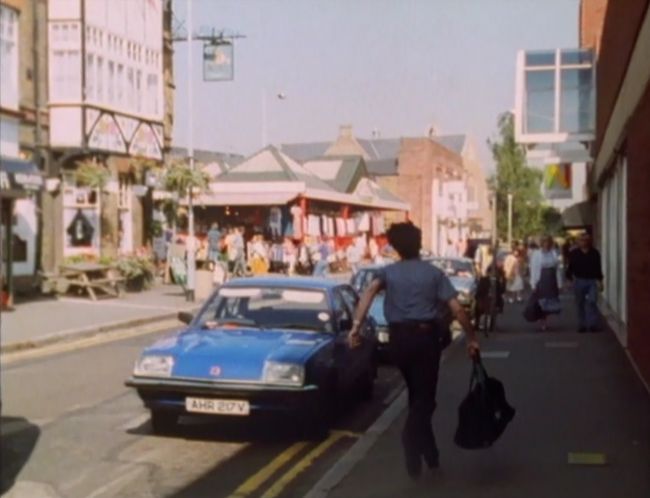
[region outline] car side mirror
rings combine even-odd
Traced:
[[[193,321],[194,317],[192,313],[184,311],[182,311],[178,313],[177,317],[179,321],[183,323],[188,325]]]

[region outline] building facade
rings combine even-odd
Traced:
[[[114,256],[131,252],[146,242],[151,201],[145,183],[145,170],[154,162],[162,163],[164,151],[170,144],[172,120],[170,112],[172,95],[171,2],[159,0],[50,0],[48,4],[48,102],[50,129],[49,144],[52,156],[48,175],[61,180],[60,189],[51,192],[46,202],[48,219],[43,221],[49,236],[44,236],[43,265],[46,269],[56,267],[64,258],[80,254]],[[90,186],[80,181],[79,168],[108,172],[107,178],[98,185]]]
[[[46,41],[40,35],[45,29],[46,0],[3,0],[0,4],[0,163],[3,180],[0,195],[3,201],[2,231],[3,281],[11,288],[6,292],[12,296],[14,290],[27,290],[33,286],[38,265],[39,247],[39,222],[37,206],[43,180],[38,170],[42,162],[42,146],[47,137],[47,123],[39,102],[47,86],[36,70]]]
[[[320,157],[359,156],[364,159],[369,173],[377,183],[399,198],[408,200],[411,206],[408,218],[423,229],[423,249],[442,255],[455,255],[462,252],[463,241],[467,238],[480,236],[490,229],[490,221],[487,182],[470,139],[464,135],[419,137],[409,138],[380,138],[366,139],[355,137],[351,125],[340,126],[339,137],[332,143],[325,142],[282,145],[282,151],[302,162]],[[403,220],[403,214],[386,215],[387,223]]]
[[[596,137],[592,151],[593,159],[589,179],[590,193],[596,205],[595,230],[603,258],[605,274],[605,286],[603,309],[622,343],[628,350],[646,383],[650,385],[650,333],[646,325],[650,319],[650,313],[647,304],[650,300],[650,289],[647,283],[650,276],[650,234],[647,229],[647,221],[650,215],[650,156],[648,149],[650,142],[650,0],[632,0],[624,2],[597,0],[583,0],[581,7],[581,43],[595,51],[597,59],[596,81],[598,90],[596,102]]]

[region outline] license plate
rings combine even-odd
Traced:
[[[216,414],[238,416],[248,416],[250,413],[250,406],[248,401],[244,400],[209,399],[188,397],[185,401],[185,407],[188,412],[197,413]]]
[[[384,331],[380,331],[378,334],[378,340],[379,342],[384,344],[389,343],[389,333]]]

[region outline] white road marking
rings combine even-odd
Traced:
[[[506,359],[510,356],[510,352],[508,351],[481,351],[480,355],[482,359]]]
[[[150,420],[150,414],[147,412],[141,414],[134,418],[128,421],[119,427],[119,430],[123,431],[127,431],[137,429],[145,423]]]

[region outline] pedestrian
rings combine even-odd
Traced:
[[[294,276],[296,272],[297,256],[297,249],[293,241],[290,237],[285,237],[283,245],[283,261],[285,268],[286,273],[290,276]]]
[[[476,335],[469,318],[458,301],[456,292],[448,277],[437,267],[420,259],[422,237],[421,230],[410,223],[398,223],[392,225],[388,231],[388,240],[398,253],[400,260],[381,269],[377,276],[364,293],[355,312],[353,324],[348,337],[349,347],[357,347],[362,340],[361,332],[363,323],[374,297],[381,291],[385,291],[384,312],[390,328],[389,353],[392,361],[401,371],[407,386],[409,397],[409,411],[402,435],[402,440],[408,474],[415,479],[421,474],[423,460],[431,470],[439,466],[439,456],[432,428],[432,417],[436,404],[436,390],[441,350],[440,336],[445,332],[436,326],[440,305],[448,304],[451,310],[466,332],[468,353],[473,358],[479,354],[479,346]]]
[[[561,307],[559,297],[559,291],[561,287],[561,275],[559,253],[555,250],[553,238],[549,236],[542,237],[540,249],[534,250],[530,258],[530,282],[533,293],[533,297],[539,304],[542,312],[539,319],[541,326],[541,331],[546,331],[548,327],[548,316],[552,314],[557,314],[561,311]]]
[[[362,251],[357,241],[355,239],[348,247],[346,251],[346,257],[348,265],[352,274],[356,274],[359,268],[361,262],[362,256]]]
[[[597,305],[598,291],[603,289],[603,276],[600,252],[592,246],[592,237],[586,232],[579,239],[579,246],[569,252],[566,274],[567,279],[573,283],[578,314],[579,332],[598,331],[599,315]]]
[[[519,251],[517,244],[515,243],[511,252],[506,257],[504,263],[504,270],[507,283],[506,285],[507,299],[509,303],[520,302],[523,300],[522,293],[524,289],[524,283],[522,271],[522,257]]]
[[[319,242],[316,246],[312,258],[315,262],[313,272],[313,276],[320,277],[324,277],[328,274],[330,252],[330,248],[325,238],[321,238]]]
[[[220,260],[222,241],[223,238],[222,233],[219,229],[218,223],[216,222],[212,224],[210,229],[207,234],[208,252],[208,260],[215,264]]]

